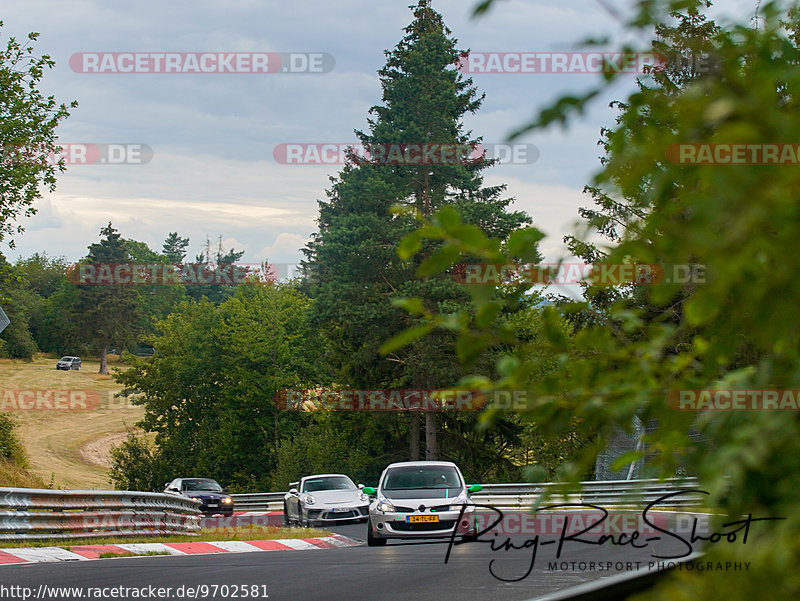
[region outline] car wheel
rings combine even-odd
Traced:
[[[289,519],[288,511],[288,507],[286,503],[284,501],[283,508],[283,527],[288,527],[291,525]]]
[[[385,546],[387,541],[386,539],[381,538],[373,537],[371,526],[368,521],[367,532],[367,546]]]

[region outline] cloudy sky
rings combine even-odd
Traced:
[[[245,252],[242,262],[294,263],[302,257],[299,251],[315,228],[316,205],[340,165],[281,164],[272,154],[277,146],[290,143],[354,143],[353,130],[365,128],[368,108],[381,100],[376,72],[384,63],[383,51],[395,46],[412,17],[408,0],[309,0],[294,3],[265,0],[111,2],[88,0],[54,1],[28,0],[4,6],[2,37],[24,38],[30,30],[42,33],[36,48],[56,60],[57,67],[46,74],[43,89],[61,101],[78,100],[79,106],[59,129],[60,144],[138,144],[153,156],[146,164],[74,164],[59,178],[57,191],[38,202],[39,214],[23,221],[27,231],[16,239],[16,249],[0,248],[11,260],[39,251],[77,261],[110,220],[125,237],[142,241],[158,250],[170,230],[190,238],[190,258],[200,251],[207,237]],[[599,128],[613,123],[614,114],[607,103],[631,90],[636,75],[628,75],[566,131],[556,129],[524,138],[539,151],[536,162],[500,165],[487,172],[487,184],[506,183],[518,209],[526,210],[547,235],[542,248],[548,260],[565,255],[561,240],[577,220],[577,208],[589,202],[580,192],[597,168]],[[619,19],[631,15],[628,0],[504,0],[484,18],[471,19],[473,0],[433,0],[462,47],[477,52],[567,52],[581,49],[581,39],[610,35],[613,49],[624,42],[645,42],[624,32]],[[324,53],[330,69],[322,73],[83,73],[76,53],[157,53]],[[585,73],[475,73],[472,80],[487,97],[480,113],[468,118],[465,124],[489,144],[504,142],[511,131],[560,94],[588,89],[599,76]],[[754,3],[750,0],[724,0],[716,13],[750,15]]]

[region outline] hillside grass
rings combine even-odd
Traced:
[[[44,482],[56,488],[77,489],[112,489],[108,476],[109,449],[124,440],[126,434],[144,416],[144,409],[112,396],[123,388],[108,375],[99,375],[99,358],[83,357],[81,371],[57,371],[54,366],[58,357],[50,355],[39,355],[32,361],[12,359],[0,359],[0,402],[4,391],[33,390],[94,390],[100,398],[100,407],[88,410],[12,410],[0,408],[11,414],[18,427],[15,432],[27,456],[31,477],[30,484],[40,488]],[[21,486],[24,476],[10,469],[0,471],[0,486]],[[109,355],[109,371],[122,366],[115,355]]]
[[[41,477],[31,472],[25,467],[16,462],[6,459],[0,458],[0,486],[20,488],[46,488],[47,484],[43,481]]]

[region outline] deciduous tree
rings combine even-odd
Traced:
[[[77,106],[77,102],[59,104],[52,95],[45,97],[40,90],[45,71],[54,67],[55,63],[48,55],[36,56],[34,45],[40,34],[31,32],[24,43],[10,36],[4,49],[0,50],[0,156],[0,239],[13,248],[14,244],[13,235],[23,232],[23,226],[15,223],[19,216],[30,216],[36,213],[35,201],[40,198],[42,189],[55,190],[57,172],[66,169],[62,161],[53,161],[58,148],[56,130],[58,124],[69,116],[69,109]]]

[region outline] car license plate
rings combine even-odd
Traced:
[[[331,508],[330,511],[332,513],[340,512],[344,511],[343,509],[339,508]]]
[[[412,523],[435,523],[439,521],[439,515],[411,515],[407,517],[407,522]]]
[[[217,507],[220,505],[217,503],[208,503],[207,506],[210,507]]]

